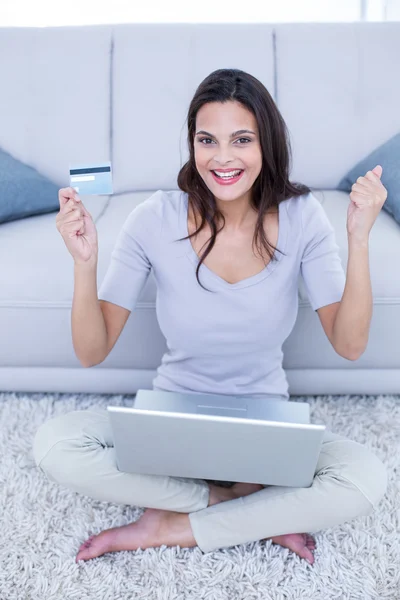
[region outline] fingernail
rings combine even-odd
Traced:
[[[306,558],[307,562],[311,565],[312,564],[310,559]]]

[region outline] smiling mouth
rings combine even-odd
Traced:
[[[217,177],[222,180],[227,180],[234,179],[238,177],[242,174],[244,170],[240,169],[241,170],[237,169],[235,170],[231,170],[235,172],[235,175],[230,176],[222,175],[215,171],[216,170],[211,170],[212,174],[213,174]]]

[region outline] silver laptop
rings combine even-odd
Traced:
[[[299,487],[308,487],[312,483],[326,425],[310,424],[309,404],[271,398],[253,399],[240,396],[233,396],[191,393],[181,393],[142,389],[137,392],[133,407],[108,406],[118,469],[125,472],[205,479],[217,481],[242,482]]]

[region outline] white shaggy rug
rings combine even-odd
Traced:
[[[188,549],[161,547],[144,550],[110,553],[76,565],[75,558],[80,544],[93,533],[137,520],[144,508],[96,501],[65,489],[50,481],[35,465],[32,454],[32,441],[37,428],[48,418],[73,410],[131,404],[132,396],[2,393],[0,397],[0,508],[1,520],[0,543],[0,600],[202,600],[331,600],[400,600],[400,468],[400,396],[341,396],[291,397],[298,402],[306,400],[311,404],[312,422],[326,424],[330,429],[367,445],[385,462],[389,470],[389,485],[387,493],[373,514],[324,531],[313,532],[316,538],[315,564],[311,566],[290,551],[268,541],[258,541],[203,554],[198,547]]]

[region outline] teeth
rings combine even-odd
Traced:
[[[241,171],[242,170],[238,170],[236,171],[232,171],[228,173],[225,173],[223,174],[216,171],[213,172],[218,176],[222,178],[229,178],[239,174]]]

